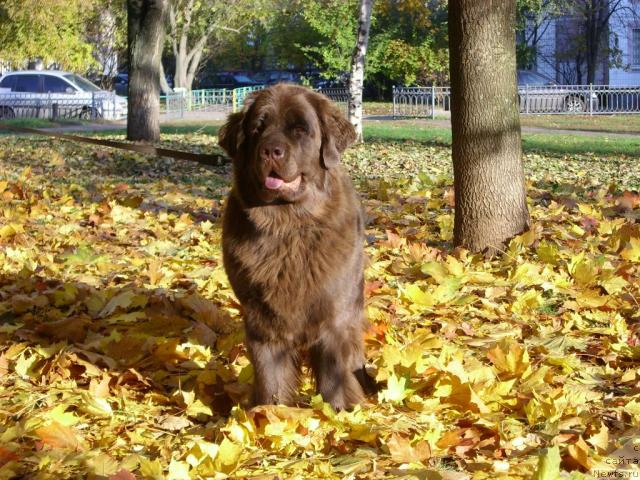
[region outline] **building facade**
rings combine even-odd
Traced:
[[[562,15],[529,22],[522,37],[535,52],[535,60],[529,67],[560,84],[587,84],[587,66],[586,62],[584,18],[569,11]],[[596,66],[594,84],[618,86],[633,86],[640,85],[640,0],[624,0],[615,3],[615,11],[611,12],[602,35],[603,44],[601,45]],[[613,3],[600,0],[604,3]]]

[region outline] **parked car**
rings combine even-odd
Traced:
[[[519,70],[517,74],[520,111],[530,113],[548,113],[567,112],[576,113],[592,111],[596,111],[598,107],[598,97],[585,86],[576,86],[558,85],[551,79],[536,72]]]
[[[345,72],[331,78],[326,78],[320,74],[314,75],[311,80],[311,84],[314,88],[318,89],[337,88],[349,88],[349,81],[350,73]]]
[[[246,75],[242,74],[222,73],[206,76],[198,82],[198,89],[232,89],[244,87],[249,87],[261,85],[261,83],[257,82]]]
[[[294,83],[298,84],[302,83],[301,73],[284,70],[271,70],[269,71],[258,72],[252,76],[253,80],[258,83],[264,85],[272,85],[278,83]]]
[[[113,79],[113,86],[115,91],[117,95],[120,95],[125,97],[128,96],[128,92],[129,74],[125,72],[120,72]],[[169,74],[165,74],[166,81],[170,88],[174,88],[174,82],[173,75]]]
[[[128,73],[118,73],[114,80],[114,88],[117,95],[128,96]]]
[[[57,116],[64,117],[117,119],[126,115],[127,109],[127,102],[125,98],[103,90],[82,76],[69,72],[49,70],[28,70],[5,73],[0,79],[0,118],[31,117],[47,117]]]

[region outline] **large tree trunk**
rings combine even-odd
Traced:
[[[160,137],[159,115],[160,65],[165,29],[165,18],[168,0],[128,0],[127,4],[128,12],[128,39],[129,75],[127,136],[128,140],[138,140],[151,142],[158,141]]]
[[[515,38],[516,0],[449,0],[449,34],[452,101],[452,122],[455,201],[454,243],[473,251],[487,251],[491,254],[497,252],[508,239],[528,229],[529,223],[521,150],[521,142],[517,92]]]
[[[363,82],[364,78],[365,59],[368,43],[371,20],[371,16],[374,0],[361,0],[359,18],[359,25],[356,45],[352,56],[349,95],[349,120],[354,126],[356,131],[357,141],[363,142],[362,113]]]

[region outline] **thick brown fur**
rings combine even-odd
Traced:
[[[277,85],[255,94],[246,101],[243,111],[230,116],[220,133],[220,144],[233,159],[234,183],[227,202],[223,224],[223,254],[225,268],[233,289],[243,308],[247,344],[254,368],[254,404],[280,403],[292,405],[297,394],[302,352],[308,351],[318,390],[336,409],[349,408],[363,399],[363,389],[368,390],[373,384],[364,371],[363,258],[363,223],[359,200],[348,176],[339,164],[341,154],[355,139],[354,129],[335,106],[326,97],[301,87],[290,85]],[[296,187],[276,189],[265,187],[266,176],[275,176]]]

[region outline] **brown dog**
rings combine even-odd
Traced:
[[[234,291],[243,306],[246,340],[254,367],[254,403],[259,404],[292,404],[298,387],[301,350],[308,350],[318,390],[337,410],[347,408],[362,400],[363,390],[372,388],[372,382],[364,370],[363,333],[363,225],[360,204],[350,180],[339,164],[341,153],[356,139],[353,127],[326,97],[301,87],[290,85],[277,85],[252,95],[246,102],[242,112],[232,114],[220,132],[219,143],[233,160],[234,182],[226,207],[223,224],[223,254],[225,268]]]

